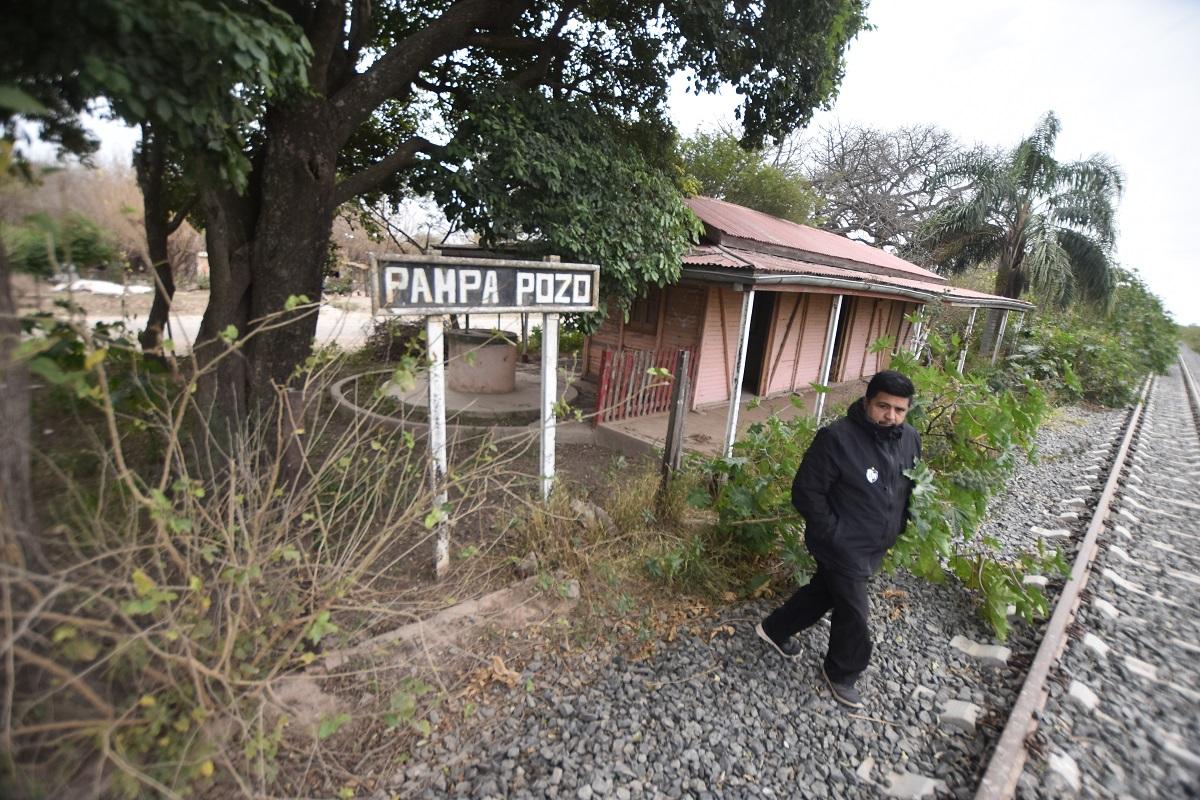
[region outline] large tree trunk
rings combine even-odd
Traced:
[[[276,398],[276,385],[287,386],[296,368],[310,355],[316,330],[316,314],[311,309],[286,312],[287,298],[302,294],[313,302],[320,301],[323,265],[335,211],[336,147],[320,119],[321,108],[316,104],[272,111],[267,118],[267,145],[256,165],[247,196],[239,197],[228,191],[210,191],[205,194],[206,233],[210,264],[210,300],[201,327],[196,357],[201,365],[210,365],[200,382],[199,399],[211,420],[223,426],[240,424],[255,408]],[[231,355],[221,333],[232,324],[244,342]]]
[[[45,564],[36,534],[30,475],[31,433],[30,385],[28,368],[24,361],[17,359],[15,351],[20,342],[21,330],[11,289],[6,251],[0,242],[0,549],[0,562],[15,565]]]
[[[144,225],[149,259],[155,273],[155,293],[146,326],[139,339],[144,352],[156,352],[161,345],[163,331],[167,324],[175,287],[172,267],[169,260],[168,243],[171,227],[165,183],[166,159],[166,143],[146,126],[143,135],[142,145],[135,159],[138,183],[143,195]]]

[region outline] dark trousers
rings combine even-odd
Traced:
[[[773,639],[780,642],[814,624],[832,609],[829,647],[824,660],[825,672],[834,683],[853,684],[868,665],[872,649],[868,620],[869,604],[866,579],[844,576],[819,565],[808,584],[798,589],[790,598],[763,621],[764,631]]]

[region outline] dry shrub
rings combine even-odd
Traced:
[[[313,361],[307,380],[245,426],[225,435],[206,427],[190,388],[200,376],[189,374],[180,384],[141,373],[141,363],[112,342],[102,348],[87,330],[78,330],[80,356],[58,364],[57,390],[85,399],[99,436],[80,430],[88,474],[61,474],[60,524],[44,533],[54,569],[38,572],[6,557],[0,575],[4,603],[2,731],[7,761],[0,770],[0,794],[7,796],[180,796],[208,791],[256,796],[294,795],[298,787],[281,789],[280,763],[311,760],[313,748],[364,713],[370,723],[422,732],[419,709],[431,687],[396,672],[369,675],[384,708],[326,708],[301,731],[278,696],[282,678],[300,673],[325,648],[342,646],[409,621],[428,609],[409,589],[432,565],[434,515],[421,442],[405,431],[383,431],[328,413],[326,388],[338,364]],[[507,479],[507,458],[487,442],[459,451],[454,468],[450,516],[470,514]],[[44,340],[39,360],[56,350]],[[443,593],[471,588],[442,584]],[[237,342],[220,358],[237,357]],[[67,336],[60,327],[44,339]]]

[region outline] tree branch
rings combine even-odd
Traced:
[[[413,84],[423,70],[432,65],[437,59],[463,47],[467,39],[481,28],[501,28],[513,20],[528,4],[528,0],[460,0],[423,28],[395,44],[367,70],[353,78],[332,97],[332,106],[339,111],[334,133],[339,142],[345,142],[354,130],[382,103],[389,98],[405,98],[411,93]]]
[[[309,82],[313,91],[319,94],[325,94],[330,87],[331,66],[334,62],[335,53],[342,53],[341,44],[346,12],[345,3],[334,0],[319,0],[305,29],[306,34],[313,48],[313,56],[309,69]]]
[[[173,234],[182,224],[186,219],[191,210],[196,206],[198,198],[192,195],[176,213],[174,217],[167,223],[166,230],[168,235]]]
[[[376,187],[397,171],[416,162],[416,155],[420,153],[431,154],[443,151],[443,147],[436,145],[419,136],[414,136],[402,144],[391,154],[356,173],[343,178],[338,184],[335,194],[335,203],[339,205]]]

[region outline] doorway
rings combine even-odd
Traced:
[[[766,395],[768,386],[760,386],[764,373],[764,367],[767,357],[767,342],[775,309],[776,292],[756,292],[751,317],[743,380],[743,390],[758,395]]]
[[[827,384],[832,384],[839,381],[848,344],[847,340],[850,323],[856,310],[857,298],[850,296],[843,296],[839,318],[833,342],[833,355]]]

